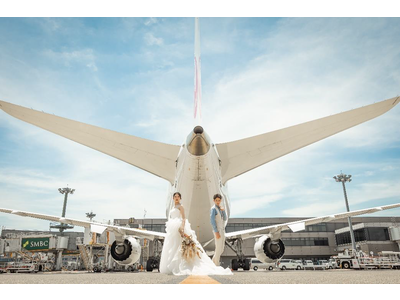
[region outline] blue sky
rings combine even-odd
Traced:
[[[215,143],[231,141],[298,124],[400,95],[400,18],[200,18],[201,27],[203,126]],[[181,144],[192,128],[193,84],[194,20],[190,18],[18,18],[0,18],[0,99],[9,102],[102,127],[166,143]],[[232,204],[232,217],[267,217],[318,216],[345,211],[342,187],[331,178],[342,171],[354,177],[347,190],[352,210],[400,202],[400,108],[396,107],[383,116],[283,157],[238,177],[228,182]],[[63,196],[56,190],[67,185],[77,191],[69,198],[67,217],[85,219],[85,213],[94,210],[99,221],[133,217],[142,218],[145,209],[149,218],[164,218],[168,182],[115,159],[40,129],[0,112],[0,207],[61,215]],[[48,222],[0,214],[0,226],[21,229],[48,229]],[[400,209],[374,214],[400,217]]]

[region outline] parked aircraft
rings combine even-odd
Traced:
[[[230,216],[230,203],[227,182],[231,179],[278,158],[335,134],[384,114],[399,103],[400,97],[396,97],[363,107],[282,129],[235,141],[224,143],[213,143],[201,123],[201,72],[199,19],[195,18],[195,72],[194,115],[195,125],[181,145],[172,145],[140,138],[38,111],[6,102],[0,100],[0,108],[7,113],[19,119],[109,155],[169,181],[169,196],[170,201],[167,205],[167,217],[173,205],[172,194],[178,190],[184,196],[182,200],[186,215],[200,242],[207,251],[214,250],[214,239],[209,218],[210,208],[213,204],[213,195],[217,193],[223,195],[222,204]],[[265,262],[272,262],[282,257],[286,251],[280,233],[285,230],[300,231],[306,226],[323,222],[400,207],[400,203],[390,205],[359,210],[259,228],[227,233],[227,244],[232,245],[238,256],[232,262],[233,269],[242,268],[249,270],[249,260],[244,257],[242,250],[243,239],[257,238],[254,248],[255,254],[258,259]],[[140,258],[140,245],[135,238],[146,238],[152,240],[164,240],[165,234],[163,233],[59,217],[10,209],[0,208],[1,212],[85,227],[86,231],[101,233],[106,230],[116,235],[111,250],[112,257],[120,264],[133,264]],[[153,258],[148,264],[157,267],[157,260]]]

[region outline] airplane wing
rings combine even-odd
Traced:
[[[395,97],[374,104],[308,122],[244,139],[226,143],[216,144],[217,149],[220,157],[222,170],[222,183],[225,184],[228,180],[273,160],[330,136],[379,116],[388,111],[400,102],[400,97]]]
[[[35,213],[16,210],[0,208],[0,212],[7,213],[24,217],[29,217],[44,220],[79,226],[83,227],[88,228],[93,232],[101,233],[105,230],[121,235],[131,235],[140,238],[144,238],[152,240],[157,239],[164,239],[166,234],[164,233],[132,228],[121,226],[111,225],[95,222],[85,221],[48,215]]]
[[[176,160],[181,146],[167,144],[149,140],[79,122],[16,105],[6,102],[0,100],[0,108],[12,116],[26,122],[69,139],[116,158],[167,180],[172,184],[174,183]]]
[[[325,216],[286,223],[251,229],[246,230],[227,233],[226,232],[225,236],[227,240],[232,240],[240,238],[242,239],[246,239],[266,234],[270,234],[279,233],[280,231],[291,230],[294,232],[300,231],[305,229],[305,226],[316,224],[324,222],[329,222],[335,220],[359,215],[372,213],[381,211],[400,207],[400,203],[384,206],[365,209],[355,211],[347,212]]]

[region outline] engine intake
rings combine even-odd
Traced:
[[[285,247],[281,239],[276,240],[272,240],[270,236],[268,235],[264,235],[257,240],[254,246],[254,248],[255,256],[261,261],[270,263],[275,261],[279,259],[284,255],[285,251]]]
[[[122,243],[120,242],[114,241],[111,247],[111,255],[116,262],[121,265],[129,265],[135,263],[140,257],[141,250],[141,246],[140,245],[136,239],[132,237],[127,237]]]

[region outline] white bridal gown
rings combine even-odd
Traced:
[[[234,275],[229,268],[225,269],[215,265],[205,252],[202,247],[198,242],[195,232],[191,230],[190,223],[186,219],[184,230],[185,234],[191,235],[193,240],[201,250],[200,253],[200,258],[196,255],[192,258],[187,260],[182,257],[181,247],[182,239],[178,230],[182,224],[182,218],[179,209],[174,207],[171,211],[169,220],[166,223],[166,235],[162,251],[160,265],[160,272],[162,273],[178,275]]]

